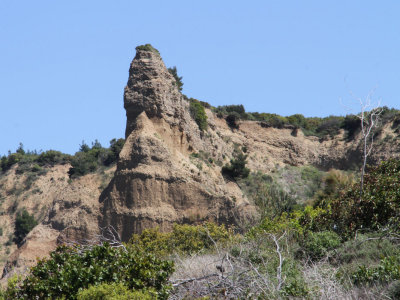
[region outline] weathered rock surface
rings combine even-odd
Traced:
[[[23,187],[27,176],[16,174],[15,168],[11,169],[4,178],[0,179],[0,186],[4,187],[5,197],[1,208],[10,213],[0,215],[0,223],[5,230],[0,238],[0,242],[5,245],[8,236],[12,236],[14,228],[13,224],[15,216],[10,210],[18,211],[24,208],[40,222],[27,236],[18,249],[15,245],[8,246],[3,246],[0,253],[1,257],[5,257],[7,249],[14,250],[5,262],[0,260],[0,266],[3,271],[0,284],[4,284],[10,276],[16,273],[23,273],[36,263],[36,257],[42,258],[62,243],[80,243],[91,238],[99,232],[98,221],[100,214],[100,204],[98,200],[101,191],[99,188],[105,181],[110,180],[110,175],[116,168],[109,169],[103,174],[90,174],[68,182],[68,171],[71,165],[60,165],[49,168],[45,175],[38,176],[30,188],[22,191],[13,192],[15,189],[14,184]]]
[[[189,104],[183,97],[174,84],[175,80],[169,72],[157,52],[138,50],[130,68],[128,84],[125,89],[124,102],[127,115],[126,140],[125,145],[121,152],[114,178],[101,196],[100,201],[104,203],[102,226],[113,225],[120,233],[123,240],[128,240],[133,233],[138,233],[146,228],[158,226],[163,230],[171,229],[173,223],[210,221],[221,223],[239,224],[252,219],[256,214],[255,208],[248,201],[235,183],[225,181],[218,169],[197,167],[190,158],[190,154],[214,148],[210,139],[205,137],[191,117],[189,111]],[[219,136],[219,143],[224,144]]]
[[[190,115],[189,104],[177,89],[173,76],[167,70],[159,54],[154,51],[138,50],[129,70],[129,77],[124,96],[124,102],[127,118],[125,145],[121,152],[117,167],[102,173],[90,174],[68,182],[68,165],[55,166],[48,170],[47,174],[38,178],[30,188],[25,188],[26,176],[16,174],[15,167],[0,177],[0,202],[1,206],[0,223],[4,233],[0,237],[0,244],[5,245],[12,234],[16,210],[25,208],[41,222],[29,235],[19,249],[14,245],[0,248],[0,267],[5,266],[2,283],[14,272],[20,273],[35,263],[35,258],[45,256],[61,242],[80,242],[99,233],[99,226],[113,225],[125,241],[129,239],[132,233],[139,233],[146,228],[158,226],[163,230],[169,230],[173,223],[194,223],[210,220],[220,223],[243,225],[257,218],[256,208],[243,194],[236,183],[224,178],[221,173],[221,166],[229,162],[235,149],[246,147],[248,166],[252,171],[270,172],[279,166],[291,165],[296,166],[313,165],[326,170],[330,168],[348,169],[361,161],[360,136],[347,141],[343,132],[335,137],[321,140],[316,137],[307,137],[299,130],[295,133],[293,128],[265,128],[260,122],[242,121],[238,130],[229,128],[224,119],[218,118],[207,108],[208,130],[202,133]],[[374,162],[400,156],[400,139],[388,123],[377,138],[371,158]],[[111,176],[111,181],[101,195],[99,187],[110,181]],[[14,251],[5,263],[8,251]]]

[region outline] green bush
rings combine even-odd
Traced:
[[[37,163],[41,166],[43,166],[48,165],[53,166],[57,164],[65,164],[69,162],[70,160],[70,155],[64,154],[62,152],[53,150],[48,150],[48,151],[41,153],[36,160]]]
[[[400,279],[400,256],[391,256],[383,258],[378,266],[374,267],[364,266],[366,265],[359,266],[359,269],[355,272],[354,272],[352,276],[354,283],[358,284],[363,283],[370,283],[375,281],[382,282],[389,282]]]
[[[355,115],[347,115],[344,119],[342,127],[347,131],[347,138],[350,139],[354,138],[354,137],[358,130],[360,130],[361,126],[360,119]]]
[[[327,209],[330,212],[325,217],[329,223],[329,228],[335,228],[335,231],[344,237],[348,237],[354,235],[357,230],[362,228],[375,230],[387,226],[391,226],[395,230],[400,230],[400,182],[398,179],[400,175],[400,160],[394,160],[384,161],[380,165],[370,168],[364,178],[364,188],[362,197],[360,197],[360,191],[359,184],[351,184],[347,187],[343,187],[332,196],[322,196],[316,202],[315,206]]]
[[[136,47],[136,50],[148,51],[156,53],[156,54],[160,55],[159,51],[156,49],[150,44],[146,44],[144,45],[140,45]]]
[[[76,153],[71,158],[71,167],[68,173],[70,178],[75,178],[89,173],[94,172],[101,166],[108,166],[114,163],[118,160],[119,154],[124,144],[125,140],[121,138],[117,140],[113,138],[110,142],[110,148],[103,148],[101,144],[97,140],[93,143],[91,149],[84,141],[80,146],[80,151]]]
[[[21,212],[18,212],[15,220],[14,241],[16,244],[20,244],[28,233],[37,225],[37,221],[35,220],[33,215],[30,215],[25,209]]]
[[[197,124],[200,130],[203,131],[207,130],[208,125],[207,120],[207,116],[204,108],[198,100],[193,99],[190,103],[190,111],[191,115]]]
[[[182,91],[183,84],[182,79],[183,78],[182,76],[178,76],[178,74],[176,66],[175,66],[171,68],[168,68],[169,73],[173,76],[175,80],[175,84],[177,85],[179,91]]]
[[[265,217],[273,218],[279,216],[284,212],[290,213],[295,208],[297,203],[295,198],[290,194],[284,190],[274,177],[260,172],[252,173],[247,177],[237,180],[240,187],[247,197],[255,203],[259,209],[262,218]]]
[[[249,175],[250,171],[246,166],[247,163],[246,158],[247,160],[247,155],[243,154],[243,152],[241,152],[236,155],[236,157],[231,159],[229,166],[228,164],[223,167],[222,168],[222,173],[231,177],[234,179],[239,178],[245,178]]]
[[[331,231],[323,231],[321,232],[310,232],[302,242],[302,245],[306,255],[313,259],[319,259],[328,254],[329,251],[334,249],[341,245],[341,239],[335,232]]]
[[[134,291],[129,289],[128,287],[121,283],[103,283],[99,285],[93,285],[86,289],[79,291],[77,295],[77,300],[101,300],[105,299],[110,300],[148,300],[157,299],[155,292],[152,293],[144,291]]]
[[[192,254],[201,251],[209,250],[214,248],[214,244],[213,240],[220,245],[225,245],[234,238],[234,236],[231,230],[226,229],[224,225],[219,226],[213,223],[206,223],[202,225],[184,225],[174,224],[172,232],[164,233],[160,232],[158,228],[148,229],[144,230],[141,235],[135,234],[133,235],[130,241],[131,245],[147,252],[154,253],[161,257],[176,252],[184,254]]]
[[[4,172],[10,169],[13,165],[17,163],[23,158],[23,154],[17,153],[10,153],[7,157],[5,156],[2,157],[1,162],[1,170]]]
[[[50,254],[50,258],[39,260],[36,266],[32,267],[26,278],[18,283],[14,291],[9,291],[12,299],[55,299],[63,298],[76,299],[79,291],[93,285],[99,285],[103,283],[122,283],[130,290],[143,291],[154,291],[160,299],[167,299],[170,288],[167,280],[174,270],[172,262],[158,259],[150,253],[127,247],[126,251],[123,247],[113,248],[108,244],[86,248],[79,246],[70,247],[60,246]]]
[[[229,127],[233,129],[239,129],[239,125],[240,115],[236,112],[232,112],[228,114],[228,115],[225,119]]]

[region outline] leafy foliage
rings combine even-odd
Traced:
[[[230,164],[228,166],[228,164],[223,167],[222,168],[222,173],[227,175],[233,178],[233,179],[240,178],[244,178],[248,176],[250,172],[250,171],[247,167],[246,169],[247,160],[246,162],[247,157],[244,153],[240,151],[239,153],[235,154],[235,157],[230,160]]]
[[[236,112],[230,112],[226,118],[226,121],[229,127],[233,129],[239,129],[239,125],[240,115]]]
[[[176,252],[184,254],[192,254],[204,250],[208,250],[213,248],[215,242],[221,245],[225,245],[234,238],[233,231],[226,229],[224,225],[219,226],[213,223],[206,223],[202,225],[184,225],[174,224],[172,232],[166,233],[160,232],[158,228],[146,229],[140,235],[134,234],[129,243],[134,247],[145,251],[163,256]]]
[[[341,244],[341,240],[339,236],[335,232],[331,231],[323,231],[319,232],[310,232],[302,242],[302,245],[306,255],[313,259],[319,259],[326,255],[328,251],[332,250],[336,248]]]
[[[169,68],[168,69],[169,73],[173,76],[175,80],[175,84],[177,85],[179,91],[182,91],[183,84],[182,79],[183,78],[182,76],[178,76],[178,74],[176,66]]]
[[[32,214],[31,216],[25,209],[21,212],[17,213],[15,223],[15,229],[14,233],[15,237],[14,240],[16,244],[20,244],[28,233],[37,225],[37,222]]]
[[[160,299],[166,299],[170,288],[167,282],[170,275],[173,271],[173,263],[169,261],[162,261],[150,253],[140,252],[135,249],[128,247],[126,251],[121,247],[113,248],[107,244],[99,246],[94,246],[90,249],[86,249],[81,246],[70,247],[61,246],[51,253],[49,259],[39,260],[36,266],[32,267],[28,276],[15,287],[13,291],[8,291],[15,299],[52,298],[52,299],[66,297],[70,299],[76,299],[79,291],[93,285],[99,285],[103,283],[122,283],[130,290],[145,291],[154,291]],[[88,292],[96,293],[96,289],[92,289]],[[108,288],[104,287],[103,292]]]
[[[295,198],[290,193],[286,192],[273,176],[258,172],[249,174],[246,178],[242,178],[237,181],[242,190],[246,195],[249,198],[256,204],[260,211],[262,217],[266,217],[273,218],[279,216],[284,212],[290,213],[295,208],[297,203]]]
[[[140,45],[136,47],[136,50],[148,51],[156,53],[156,54],[160,55],[159,51],[156,49],[150,44],[146,44],[144,45]]]
[[[125,285],[121,283],[103,283],[99,285],[93,285],[86,289],[79,291],[77,295],[77,300],[101,300],[105,299],[112,300],[149,300],[156,299],[157,297],[155,292],[141,291],[135,291],[131,290]]]
[[[112,139],[110,142],[110,148],[103,148],[101,144],[97,140],[93,143],[91,149],[84,141],[80,146],[80,151],[75,154],[71,159],[71,167],[68,173],[71,179],[80,176],[96,171],[100,166],[108,166],[116,162],[119,156],[120,151],[121,151],[125,141],[124,139]]]
[[[360,266],[358,270],[353,273],[353,278],[354,282],[358,284],[360,283],[373,282],[373,281],[388,282],[400,279],[400,256],[390,256],[382,259],[379,265],[375,267],[368,267],[364,265]]]
[[[370,168],[364,179],[364,190],[362,198],[360,198],[359,189],[359,184],[353,184],[337,192],[330,197],[324,197],[316,202],[316,206],[318,206],[329,210],[325,217],[330,220],[329,227],[334,228],[339,233],[344,236],[350,236],[354,234],[357,229],[364,229],[368,228],[374,230],[389,225],[398,228],[400,212],[400,182],[398,179],[400,175],[400,160],[392,160],[383,162],[378,166]]]
[[[229,105],[225,106],[219,106],[213,109],[219,118],[225,117],[229,126],[233,128],[238,128],[238,120],[250,120],[259,121],[261,126],[265,127],[284,128],[301,128],[303,132],[306,136],[316,136],[324,139],[329,136],[336,136],[343,128],[347,133],[347,138],[351,140],[360,129],[361,125],[360,120],[357,116],[351,114],[344,117],[340,116],[330,116],[322,118],[318,117],[305,117],[301,114],[296,114],[289,116],[282,116],[272,113],[260,113],[256,112],[250,113],[246,112],[243,105]],[[399,124],[400,124],[400,111],[392,108],[382,107],[381,121],[378,129],[378,133],[384,124],[392,123],[392,128],[395,129],[400,128]]]
[[[197,124],[200,130],[203,131],[207,130],[208,125],[207,121],[207,117],[204,106],[197,100],[195,99],[191,99],[190,106],[190,111],[191,115]]]

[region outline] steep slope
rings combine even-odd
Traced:
[[[91,238],[98,233],[98,220],[100,211],[98,198],[105,180],[107,184],[116,168],[111,168],[102,173],[90,174],[72,181],[68,177],[69,164],[45,168],[45,174],[37,175],[32,179],[32,183],[27,188],[26,183],[29,174],[18,174],[16,165],[0,178],[1,194],[0,192],[1,204],[0,224],[3,229],[3,234],[0,238],[1,247],[0,252],[0,267],[3,271],[3,282],[15,272],[20,273],[36,263],[36,258],[45,256],[51,251],[55,249],[58,244],[66,242],[82,242],[82,240]],[[15,213],[25,208],[40,224],[33,229],[18,248],[12,241],[14,229]]]
[[[99,226],[113,225],[125,241],[134,233],[139,233],[146,228],[157,226],[164,230],[169,230],[173,223],[199,223],[206,220],[242,226],[257,219],[256,207],[245,197],[235,181],[223,176],[221,167],[229,162],[236,151],[246,150],[248,166],[252,171],[272,172],[278,167],[288,165],[297,166],[312,165],[324,170],[331,168],[348,169],[358,164],[361,158],[360,136],[348,140],[343,131],[338,135],[323,140],[312,136],[305,136],[300,130],[265,127],[263,123],[252,121],[241,121],[238,129],[231,129],[223,118],[218,118],[211,110],[206,109],[208,129],[201,131],[190,113],[190,102],[179,92],[174,78],[167,70],[158,52],[151,48],[139,47],[130,67],[128,81],[124,95],[124,105],[127,117],[125,144],[121,152],[116,168],[109,169],[103,174],[98,172],[72,180],[68,178],[69,164],[49,167],[46,174],[39,176],[33,184],[27,185],[27,175],[16,174],[16,166],[0,176],[0,202],[1,206],[0,223],[4,233],[0,237],[0,243],[5,245],[12,235],[16,211],[25,208],[40,221],[18,249],[13,243],[0,249],[0,267],[5,265],[3,282],[13,272],[21,272],[36,262],[34,258],[45,256],[60,243],[87,240],[99,233]],[[399,156],[400,152],[399,131],[395,132],[391,124],[387,124],[377,138],[371,158],[372,162]],[[106,189],[98,189],[108,183]]]
[[[130,67],[128,83],[124,95],[124,105],[127,113],[126,142],[121,152],[114,178],[101,196],[100,201],[104,204],[102,226],[113,225],[121,234],[123,240],[129,239],[131,235],[149,227],[159,226],[163,230],[169,230],[173,223],[211,221],[238,225],[253,218],[256,214],[255,208],[245,198],[237,185],[224,179],[218,169],[197,167],[190,158],[190,154],[226,146],[223,140],[213,131],[201,132],[189,114],[189,104],[177,89],[174,78],[168,71],[157,52],[139,49]],[[214,151],[214,156],[222,156],[225,151]]]

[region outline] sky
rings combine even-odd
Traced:
[[[28,150],[57,150],[72,154],[76,152],[83,140],[89,144],[96,139],[104,146],[108,146],[110,139],[124,137],[126,117],[123,107],[123,90],[128,78],[128,69],[137,45],[150,43],[159,50],[167,67],[176,66],[184,84],[182,93],[214,105],[244,104],[246,111],[276,113],[285,116],[298,113],[308,116],[344,115],[358,112],[356,97],[364,98],[373,89],[373,100],[389,107],[400,108],[400,1],[337,0],[317,1],[250,1],[209,1],[150,1],[109,1],[0,0],[0,155],[7,154],[8,150],[15,151],[20,143]]]

